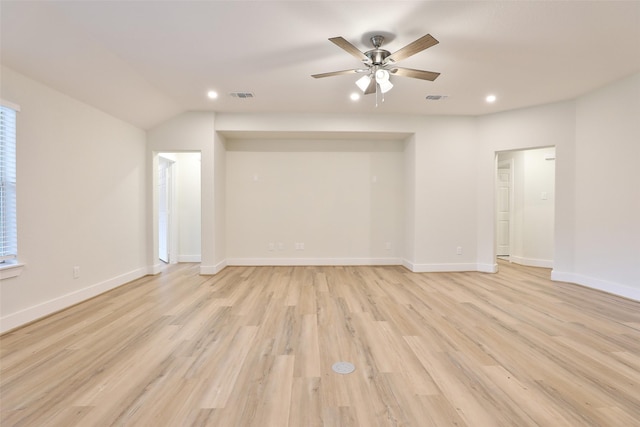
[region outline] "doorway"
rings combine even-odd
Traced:
[[[163,152],[157,154],[157,207],[156,211],[158,228],[157,233],[158,247],[157,256],[159,260],[166,264],[172,264],[182,262],[201,262],[201,152]]]
[[[520,264],[532,266],[552,268],[554,253],[555,177],[555,147],[544,147],[529,149],[500,152],[496,153],[495,243],[496,257]]]

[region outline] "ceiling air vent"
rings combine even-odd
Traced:
[[[254,98],[254,94],[250,92],[231,92],[230,95],[231,97],[244,99],[253,98]]]
[[[427,101],[441,101],[446,99],[449,97],[446,95],[427,95],[426,98]]]

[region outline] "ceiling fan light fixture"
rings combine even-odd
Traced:
[[[361,90],[364,93],[368,87],[371,81],[371,77],[369,75],[365,75],[356,81],[356,84]]]
[[[381,93],[383,93],[383,94],[387,92],[393,88],[393,84],[387,79],[382,81],[378,81],[378,84],[380,88]]]
[[[376,81],[380,84],[389,80],[389,74],[388,70],[380,69],[376,71],[375,75]]]

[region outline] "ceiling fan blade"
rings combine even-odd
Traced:
[[[367,94],[375,93],[376,91],[376,86],[377,82],[376,82],[375,78],[371,78],[370,82],[368,86],[364,92],[365,96]]]
[[[359,60],[363,62],[368,62],[369,58],[352,44],[342,37],[332,37],[334,38],[329,38],[329,40]]]
[[[316,74],[312,75],[313,78],[321,78],[334,76],[341,75],[352,74],[360,72],[358,69],[352,69],[348,70],[344,70],[331,72]]]
[[[415,78],[425,80],[434,81],[441,73],[428,71],[397,67],[389,71],[392,73],[399,76]]]
[[[429,34],[427,34],[402,48],[392,54],[386,58],[385,62],[397,62],[429,48],[439,43],[440,42]]]

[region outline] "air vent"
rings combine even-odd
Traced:
[[[449,97],[446,95],[427,95],[426,98],[426,100],[431,101],[441,101],[446,99]]]
[[[254,98],[254,94],[250,92],[233,92],[229,94],[231,95],[229,96],[236,98],[246,99],[250,98]]]

